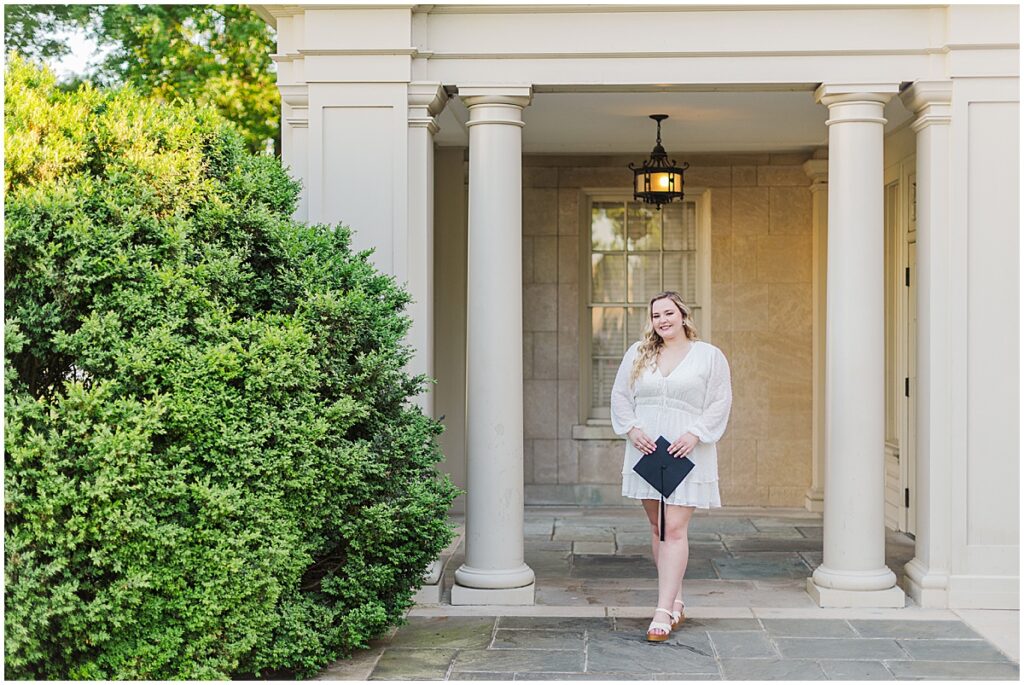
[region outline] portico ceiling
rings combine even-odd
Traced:
[[[827,109],[814,101],[813,86],[808,85],[798,90],[706,92],[537,92],[524,112],[523,149],[528,154],[620,154],[648,152],[654,143],[655,126],[647,115],[660,112],[671,116],[662,129],[663,144],[670,155],[682,161],[687,153],[732,152],[759,152],[808,150],[827,145]],[[455,97],[439,118],[440,129],[435,141],[442,146],[466,146],[469,137],[462,123],[469,118],[464,105]],[[896,97],[886,107],[887,133],[902,126],[911,116]]]

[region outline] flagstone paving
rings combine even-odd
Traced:
[[[697,513],[690,527],[691,552],[684,588],[689,618],[665,643],[649,644],[643,637],[657,597],[656,575],[651,558],[649,528],[640,510],[530,507],[525,515],[525,559],[537,575],[534,607],[450,607],[451,576],[464,559],[461,547],[444,559],[446,585],[440,605],[414,607],[404,625],[366,650],[324,669],[319,679],[384,680],[915,680],[928,679],[1019,680],[1019,665],[950,611],[921,609],[908,600],[907,609],[820,610],[805,591],[805,580],[821,560],[821,517],[801,510]],[[889,531],[886,544],[886,563],[898,576],[913,554],[913,540]]]

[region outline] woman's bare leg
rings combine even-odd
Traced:
[[[673,505],[666,505],[666,520],[665,541],[661,543],[659,530],[660,500],[642,500],[644,508],[652,527],[652,551],[658,572],[659,586],[658,607],[674,611],[674,600],[682,600],[682,582],[688,560],[688,525],[695,507],[685,507]]]
[[[660,537],[659,524],[660,500],[641,500],[643,504],[651,526],[651,534],[652,556],[657,569]],[[682,603],[682,585],[680,582],[680,587],[675,599]]]

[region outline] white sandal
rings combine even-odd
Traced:
[[[680,610],[671,612],[672,613],[673,621],[671,627],[673,631],[678,629],[678,628],[686,619],[684,612],[685,606],[682,600],[676,599],[673,604],[680,604]]]
[[[647,641],[652,642],[662,642],[668,639],[672,630],[672,624],[652,620],[647,632],[646,637]],[[655,612],[662,612],[675,620],[671,611],[660,608],[656,608]],[[652,632],[657,630],[664,631],[664,633]]]

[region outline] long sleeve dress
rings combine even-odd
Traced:
[[[611,396],[611,419],[614,432],[624,436],[634,427],[639,426],[653,441],[663,435],[670,443],[686,432],[696,435],[700,441],[689,456],[696,466],[665,502],[671,504],[703,508],[720,507],[716,444],[726,429],[732,402],[730,371],[725,356],[716,346],[700,341],[694,341],[689,352],[667,376],[663,376],[655,363],[645,370],[631,388],[630,378],[639,343],[634,343],[626,352],[617,373]],[[634,471],[633,467],[643,455],[627,438],[623,470],[622,496],[636,499],[660,499],[660,494]]]

